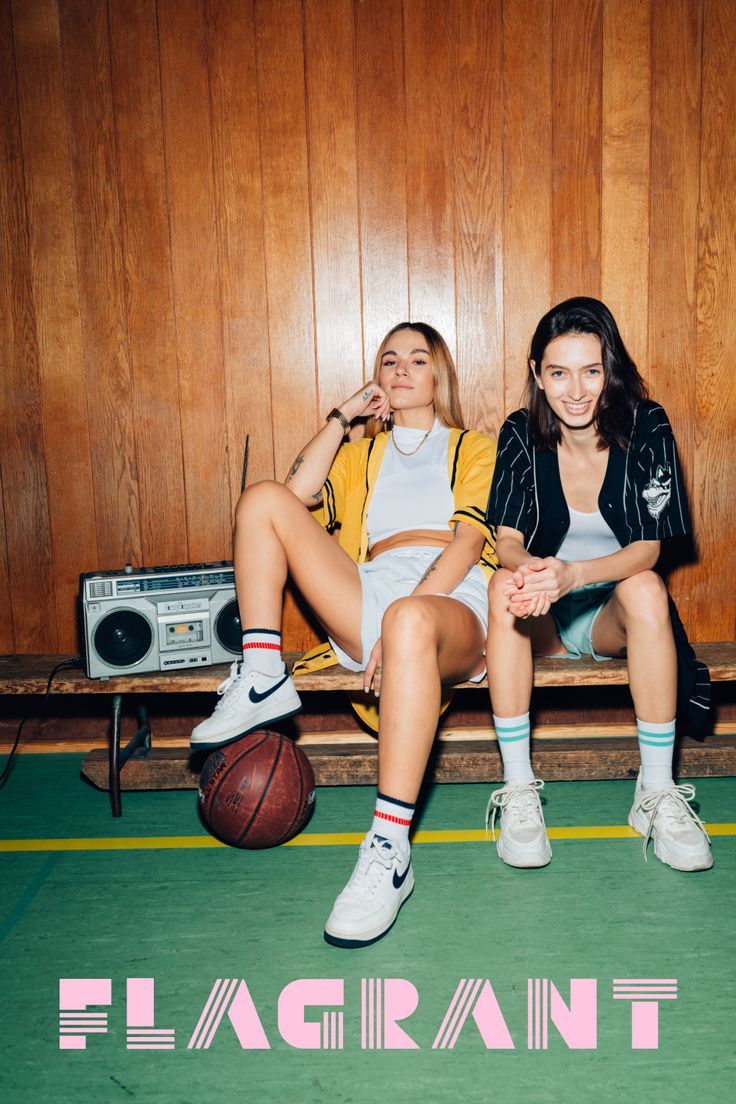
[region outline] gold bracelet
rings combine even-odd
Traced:
[[[329,421],[335,419],[339,421],[343,429],[343,435],[347,436],[352,425],[342,412],[342,411],[337,408],[333,408],[327,416],[326,421]]]

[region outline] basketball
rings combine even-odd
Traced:
[[[315,784],[312,766],[304,754],[289,738],[275,732],[260,729],[210,754],[201,773],[199,787],[200,808],[206,824],[216,837],[233,846],[249,849],[261,849],[279,845],[297,834],[306,824],[314,804]]]

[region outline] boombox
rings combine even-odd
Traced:
[[[242,637],[231,561],[215,563],[177,565],[135,569],[128,565],[124,570],[80,574],[80,593],[86,672],[90,678],[105,678],[123,674],[170,670],[228,662],[242,655]]]

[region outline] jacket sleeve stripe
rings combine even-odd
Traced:
[[[491,526],[487,524],[482,514],[473,512],[469,509],[460,508],[455,511],[452,518],[457,518],[461,516],[465,516],[472,519],[474,523],[479,522],[480,521],[484,528],[488,529],[490,531]]]
[[[458,460],[462,443],[468,431],[464,430],[460,435],[457,444],[453,460],[453,464],[450,485],[451,490],[454,490],[457,473]]]

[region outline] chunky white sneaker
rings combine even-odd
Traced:
[[[539,794],[545,783],[540,778],[526,784],[508,783],[491,794],[486,811],[486,832],[490,818],[492,837],[495,841],[495,820],[499,811],[501,816],[501,833],[496,845],[497,854],[507,864],[515,867],[530,868],[546,866],[551,860],[552,852],[546,830]]]
[[[232,664],[229,677],[219,686],[217,692],[220,698],[211,717],[198,724],[191,733],[190,746],[195,749],[218,747],[234,741],[261,726],[290,717],[301,709],[301,702],[293,683],[285,668],[282,676],[275,678],[252,671],[242,673],[241,663],[237,661]]]
[[[401,907],[414,890],[414,879],[409,846],[403,848],[396,842],[369,831],[361,844],[358,861],[347,885],[337,898],[325,927],[324,938],[330,944],[350,948],[361,947],[375,942],[388,932],[395,921]]]
[[[644,837],[644,855],[646,860],[649,840],[654,840],[654,855],[664,863],[682,871],[697,871],[711,868],[713,864],[709,838],[704,825],[689,803],[695,796],[695,787],[691,784],[672,785],[658,790],[642,790],[640,772],[637,780],[634,803],[629,814],[628,823],[636,831]]]

